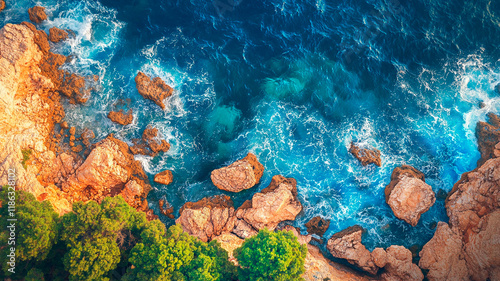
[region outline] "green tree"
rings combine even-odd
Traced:
[[[147,223],[144,213],[139,213],[127,204],[121,196],[106,197],[100,205],[93,201],[86,204],[79,202],[73,203],[73,212],[63,215],[62,222],[61,240],[66,244],[68,250],[63,258],[65,269],[70,273],[69,280],[106,280],[105,275],[116,268],[123,256],[127,256],[127,251],[136,241],[135,234],[140,233]]]
[[[149,227],[144,230],[142,236],[142,241],[133,248],[129,261],[133,265],[128,272],[124,280],[179,280],[204,281],[233,280],[235,268],[228,260],[228,253],[215,241],[209,243],[205,243],[196,238],[191,236],[184,232],[180,226],[176,225],[170,227],[167,231],[152,223]]]
[[[12,192],[4,188],[0,193],[1,206],[0,211],[1,220],[0,221],[0,244],[8,246],[1,249],[0,258],[4,272],[9,273],[5,270],[9,267],[6,260],[7,254],[11,247],[15,247],[16,259],[16,263],[23,262],[38,262],[45,259],[56,241],[58,232],[58,214],[54,212],[53,208],[48,201],[38,202],[31,193],[20,191]],[[6,219],[16,219],[14,228],[15,230],[15,239],[9,240],[11,234],[8,227],[11,222]],[[15,205],[9,205],[9,202],[15,202]],[[19,265],[15,267],[19,270]]]
[[[302,280],[301,276],[304,271],[304,262],[307,251],[306,246],[299,243],[294,235],[290,232],[271,232],[266,229],[260,231],[256,236],[246,239],[242,246],[234,251],[234,255],[237,259],[240,265],[238,276],[239,280],[244,281],[279,281]]]

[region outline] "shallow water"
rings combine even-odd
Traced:
[[[40,26],[46,30],[53,26],[73,29],[77,36],[54,46],[56,52],[76,56],[74,62],[66,67],[81,74],[98,74],[101,78],[100,88],[84,106],[66,104],[67,121],[78,128],[91,127],[100,140],[110,133],[126,141],[139,136],[148,124],[154,125],[173,146],[169,152],[156,158],[138,157],[151,177],[163,169],[172,169],[175,183],[168,186],[155,185],[149,199],[154,209],[159,198],[167,199],[178,211],[184,202],[222,193],[210,182],[210,171],[254,152],[266,169],[260,185],[238,194],[229,194],[238,206],[269,183],[274,174],[297,178],[299,194],[304,210],[293,224],[305,230],[303,224],[316,215],[321,215],[333,221],[325,237],[357,223],[369,230],[363,240],[370,249],[396,244],[408,247],[428,241],[433,233],[431,223],[447,219],[443,201],[437,201],[415,228],[398,220],[384,201],[384,188],[389,182],[393,168],[402,164],[410,164],[422,171],[435,192],[441,189],[449,191],[462,173],[474,169],[479,156],[474,135],[476,121],[485,119],[486,112],[500,112],[500,95],[492,90],[500,80],[500,1],[439,1],[423,0],[399,2],[395,0],[329,1],[279,0],[251,1],[147,1],[88,0],[38,1],[17,0],[0,13],[1,23],[17,23],[28,20],[27,9],[36,4],[48,7],[49,20]],[[176,89],[165,111],[138,95],[134,80],[137,71],[160,77]],[[363,167],[348,151],[351,140],[375,147],[382,151],[382,167]],[[112,123],[106,116],[108,112],[123,107],[134,109],[134,123],[124,127]],[[119,104],[118,99],[131,99],[127,105]]]

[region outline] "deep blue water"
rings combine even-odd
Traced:
[[[242,157],[250,151],[255,153],[266,169],[260,185],[238,194],[229,194],[238,206],[268,184],[274,174],[297,178],[300,199],[305,208],[293,225],[301,227],[313,216],[321,215],[333,221],[325,237],[354,224],[359,224],[368,229],[364,242],[371,249],[395,244],[407,246],[426,243],[435,231],[429,226],[434,222],[447,219],[443,201],[437,201],[414,228],[396,218],[384,200],[384,188],[394,167],[409,163],[423,172],[436,193],[439,189],[449,191],[462,173],[474,169],[479,156],[474,135],[475,124],[491,111],[500,112],[500,96],[492,90],[500,80],[500,1],[480,0],[471,1],[325,0],[262,0],[178,1],[57,0],[37,1],[7,1],[8,8],[0,14],[1,23],[17,23],[28,20],[27,9],[36,4],[48,7],[49,20],[40,26],[46,30],[53,26],[75,30],[77,37],[53,46],[58,53],[76,55],[74,63],[65,67],[82,74],[100,74],[101,87],[84,106],[66,104],[67,121],[78,128],[91,127],[100,140],[110,133],[126,141],[139,136],[148,124],[155,125],[172,145],[170,152],[155,158],[137,157],[151,176],[165,169],[173,169],[174,183],[168,186],[155,185],[149,199],[154,209],[158,199],[164,198],[174,205],[176,212],[186,202],[221,193],[211,182],[209,176],[211,171]],[[138,70],[162,78],[177,90],[165,111],[140,96],[135,89],[134,78]],[[363,167],[348,151],[351,140],[376,147],[382,151],[383,167]],[[131,99],[126,106],[134,109],[134,123],[125,127],[114,124],[106,118],[108,112],[120,107],[118,99]],[[486,106],[480,110],[479,102],[484,102]]]

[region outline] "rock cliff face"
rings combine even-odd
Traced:
[[[0,30],[0,106],[0,184],[6,184],[8,169],[15,169],[17,177],[17,189],[31,192],[39,200],[49,200],[60,215],[70,211],[73,202],[77,200],[102,200],[103,196],[112,196],[120,194],[134,207],[144,211],[148,210],[145,198],[150,188],[147,182],[147,178],[139,163],[134,161],[127,145],[111,136],[97,144],[85,161],[79,153],[83,148],[62,149],[57,144],[58,138],[54,129],[64,116],[64,111],[60,102],[60,95],[66,96],[72,101],[82,101],[89,97],[85,95],[86,82],[84,78],[58,69],[67,59],[63,56],[51,53],[47,35],[28,22],[18,25],[8,24]],[[69,131],[70,144],[80,139],[90,150],[93,133],[86,129],[77,140],[73,126]],[[32,9],[31,16],[43,19],[42,13],[43,9]],[[59,138],[63,137],[63,129],[69,126],[62,123]],[[149,210],[149,218],[153,215]]]
[[[499,157],[494,154],[495,147],[500,141],[500,117],[492,113],[488,113],[488,118],[489,118],[488,122],[478,122],[475,133],[478,143],[478,147],[482,157],[478,160],[477,165],[478,167],[484,164],[487,160],[495,157]]]
[[[488,160],[480,167],[473,171],[463,175],[461,180],[456,184],[446,200],[446,207],[449,218],[449,225],[441,221],[434,236],[423,248],[420,254],[420,267],[429,270],[427,276],[429,280],[500,280],[500,274],[500,213],[500,158],[494,158]]]
[[[429,210],[431,206],[435,203],[435,195],[431,187],[425,183],[423,173],[410,166],[403,165],[403,166],[395,168],[391,176],[391,181],[385,190],[386,201],[393,211],[396,217],[405,221],[413,226],[416,226],[420,218],[421,214]]]
[[[239,192],[243,190],[248,189],[258,184],[263,174],[264,169],[263,165],[259,162],[254,154],[248,153],[246,157],[233,163],[229,166],[214,170],[211,174],[211,179],[214,185],[222,190],[234,192]]]

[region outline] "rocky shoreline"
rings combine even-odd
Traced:
[[[284,222],[293,221],[302,211],[295,179],[275,174],[267,187],[236,208],[228,195],[217,195],[184,204],[175,222],[186,232],[205,242],[216,240],[228,251],[232,262],[237,263],[231,252],[261,229],[292,231],[301,244],[307,244],[306,271],[303,276],[307,280],[423,280],[424,276],[429,280],[500,280],[500,148],[499,117],[491,113],[489,123],[479,122],[476,132],[481,156],[477,169],[463,175],[446,198],[446,210],[450,222],[439,222],[433,238],[423,246],[418,265],[412,262],[412,252],[402,246],[394,245],[385,249],[377,248],[370,252],[362,243],[363,227],[352,226],[331,236],[325,245],[332,256],[346,261],[353,267],[327,260],[317,245],[319,241],[313,234],[322,238],[330,222],[318,217],[306,224],[309,235],[302,235],[300,231]],[[65,113],[60,99],[66,98],[72,103],[85,103],[97,85],[98,77],[84,77],[59,69],[69,58],[51,52],[49,40],[57,44],[68,36],[68,32],[53,26],[49,35],[26,22],[18,25],[8,24],[0,30],[0,83],[0,184],[5,185],[9,168],[17,171],[17,188],[32,193],[39,201],[48,200],[60,215],[71,211],[73,202],[94,200],[100,202],[107,196],[121,195],[129,205],[146,213],[150,220],[158,218],[149,207],[147,196],[151,188],[148,178],[140,162],[134,159],[135,154],[154,156],[169,150],[170,146],[153,127],[145,128],[141,139],[133,140],[134,145],[130,147],[112,135],[92,145],[93,133],[90,129],[78,132],[63,121]],[[386,201],[398,218],[416,227],[421,215],[434,204],[436,197],[421,172],[410,166],[403,166],[395,168],[385,191]],[[249,153],[246,157],[212,172],[211,177],[213,184],[223,191],[236,192],[252,188],[260,182],[265,168],[254,154]],[[165,109],[164,101],[174,90],[158,77],[152,79],[140,71],[135,78],[139,94]],[[374,164],[381,167],[380,151],[360,148],[352,143],[350,151],[363,165]],[[131,110],[126,114],[122,111],[110,112],[108,116],[112,121],[125,126],[132,123],[134,114]],[[35,7],[29,10],[30,19],[36,24],[47,18],[42,7]],[[174,178],[170,171],[163,171],[155,176],[155,182],[170,184]],[[160,213],[174,219],[168,202],[160,200]],[[30,159],[22,160],[27,153]]]

